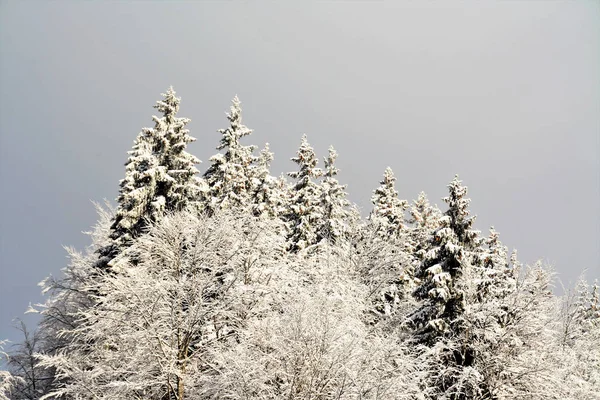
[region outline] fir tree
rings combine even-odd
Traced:
[[[253,165],[258,159],[253,154],[257,146],[245,146],[240,143],[240,139],[251,134],[252,130],[242,124],[242,112],[239,98],[235,96],[230,107],[230,111],[227,115],[230,125],[229,127],[218,131],[222,136],[219,144],[216,149],[226,151],[212,156],[210,160],[212,164],[204,174],[208,187],[207,207],[212,211],[222,208],[231,208],[244,207],[248,204],[252,189],[252,173]]]
[[[251,200],[253,213],[255,216],[266,215],[273,218],[278,216],[283,212],[285,204],[281,187],[278,183],[277,179],[270,175],[270,164],[274,158],[273,154],[269,148],[268,142],[260,153],[255,167],[253,170]]]
[[[499,238],[499,233],[491,226],[489,237],[482,242],[487,245],[487,249],[482,249],[479,257],[481,264],[475,268],[480,268],[480,274],[478,288],[478,296],[482,302],[487,295],[489,301],[496,301],[501,302],[514,292],[517,281],[516,273],[519,271],[509,264],[508,252],[508,248],[502,244]],[[506,312],[499,310],[499,315],[496,315],[500,322],[506,318]]]
[[[416,281],[418,285],[414,293],[415,298],[423,303],[407,317],[406,325],[413,329],[413,339],[420,347],[421,356],[428,367],[428,371],[423,379],[423,384],[430,398],[439,398],[440,393],[453,393],[448,398],[455,400],[487,395],[488,389],[481,386],[475,377],[470,375],[477,373],[473,369],[476,355],[476,351],[468,333],[469,323],[464,314],[472,300],[469,296],[469,285],[476,280],[482,252],[479,232],[472,229],[475,217],[469,216],[468,207],[471,199],[466,198],[467,190],[456,176],[449,186],[449,195],[443,199],[448,205],[448,209],[440,220],[440,226],[434,232],[430,239],[429,248],[415,274]]]
[[[380,187],[374,190],[371,200],[373,208],[369,217],[370,222],[377,226],[377,230],[382,238],[390,239],[398,237],[403,229],[404,213],[408,206],[407,201],[398,199],[398,193],[394,187],[396,179],[391,168],[389,167],[385,170],[383,179],[380,183]]]
[[[463,294],[456,283],[467,266],[475,261],[474,256],[474,250],[478,248],[480,242],[477,232],[471,228],[476,217],[470,217],[468,207],[471,199],[466,198],[467,188],[462,185],[457,175],[448,186],[450,194],[443,199],[448,205],[448,209],[440,220],[440,226],[430,238],[431,248],[426,254],[422,263],[414,275],[420,282],[414,294],[416,298],[423,301],[423,305],[409,317],[409,321],[417,330],[418,342],[430,343],[437,337],[450,332],[452,323],[457,319],[464,310],[464,299]]]
[[[201,161],[185,151],[188,144],[195,140],[185,127],[191,120],[177,117],[180,101],[171,86],[154,107],[161,113],[162,117],[152,116],[155,128],[144,128],[136,139],[126,164],[125,178],[120,182],[120,191],[117,200],[118,204],[110,233],[111,243],[100,250],[99,265],[106,265],[136,238],[140,235],[148,224],[159,221],[166,212],[171,211],[182,210],[199,199],[203,190],[203,182],[196,176],[198,172],[196,165]]]
[[[418,299],[423,301],[423,305],[408,317],[408,323],[416,329],[416,337],[418,342],[430,344],[438,337],[453,332],[457,327],[452,326],[464,310],[464,295],[457,283],[463,273],[464,269],[477,262],[479,257],[478,252],[481,241],[478,236],[478,231],[473,230],[472,226],[475,217],[469,216],[468,207],[471,199],[466,198],[467,188],[462,185],[457,175],[449,185],[449,195],[443,199],[450,206],[440,221],[440,227],[435,231],[430,239],[431,247],[425,256],[421,264],[415,273],[415,277],[419,280],[419,284],[413,295]]]
[[[416,200],[414,200],[410,212],[410,217],[407,221],[410,226],[406,243],[406,247],[411,256],[412,260],[411,265],[404,271],[403,278],[406,284],[410,283],[414,274],[414,270],[422,262],[429,247],[429,239],[432,234],[438,227],[441,216],[441,212],[437,206],[431,206],[425,193],[421,192]]]
[[[321,187],[314,181],[322,176],[322,171],[317,167],[318,161],[313,148],[309,145],[306,135],[304,135],[296,156],[290,159],[298,165],[298,171],[288,173],[289,176],[297,181],[292,186],[292,192],[289,205],[285,217],[288,228],[288,246],[289,250],[295,252],[306,248],[317,243],[319,238],[317,232],[319,225],[323,217],[323,209],[321,203]]]
[[[340,170],[334,165],[338,155],[334,148],[331,145],[328,156],[325,160],[325,171],[323,177],[321,199],[324,216],[322,223],[319,229],[319,240],[325,239],[335,244],[340,238],[347,238],[350,232],[351,222],[358,217],[356,212],[351,207],[351,203],[347,200],[346,185],[341,185],[338,181],[336,177]]]

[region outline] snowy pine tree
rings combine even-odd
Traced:
[[[328,157],[325,158],[325,169],[321,186],[321,199],[323,210],[323,220],[319,229],[319,241],[324,239],[329,241],[335,243],[344,238],[348,238],[354,220],[359,219],[356,210],[352,209],[350,201],[346,199],[347,194],[345,191],[347,185],[341,185],[338,181],[336,177],[340,170],[334,165],[338,155],[333,146],[330,146]]]
[[[441,216],[441,212],[437,206],[431,206],[425,193],[421,192],[416,200],[414,200],[410,210],[410,217],[407,221],[410,226],[408,232],[406,243],[406,249],[412,258],[412,262],[405,270],[402,277],[405,284],[411,286],[414,284],[413,279],[414,271],[423,260],[429,248],[429,239],[433,233],[438,227]]]
[[[438,228],[439,220],[442,214],[438,207],[430,205],[427,195],[422,191],[416,200],[414,200],[410,210],[410,217],[407,222],[411,225],[409,238],[413,252],[418,260],[422,260],[426,250],[428,240],[434,230]]]
[[[413,341],[423,347],[422,355],[428,363],[434,360],[431,369],[424,379],[425,385],[435,387],[437,391],[432,393],[444,392],[455,385],[465,368],[471,368],[474,362],[475,354],[474,349],[466,342],[459,341],[459,347],[446,340],[463,334],[466,328],[463,314],[467,306],[465,274],[471,276],[473,266],[479,262],[481,241],[476,230],[471,229],[475,218],[470,216],[468,208],[471,199],[466,198],[467,190],[456,176],[449,186],[449,195],[443,199],[449,207],[440,220],[440,227],[435,231],[430,239],[430,248],[414,274],[418,285],[413,295],[423,303],[407,317],[406,325],[413,330]],[[464,397],[451,396],[450,399],[460,399]]]
[[[287,173],[291,178],[295,179],[288,208],[284,217],[288,227],[288,249],[294,252],[305,249],[319,241],[318,228],[323,218],[323,208],[321,202],[321,187],[314,181],[322,176],[322,171],[317,167],[318,161],[314,151],[304,134],[296,156],[290,159],[298,165],[298,171]]]
[[[180,101],[171,86],[154,107],[161,113],[162,117],[152,116],[155,128],[144,128],[135,141],[126,164],[125,178],[120,182],[120,191],[117,200],[118,205],[110,235],[112,243],[100,250],[99,265],[106,265],[124,248],[130,245],[132,239],[140,235],[148,224],[159,221],[166,212],[180,210],[198,201],[204,190],[204,183],[196,176],[198,172],[196,165],[201,161],[185,151],[188,144],[195,140],[185,127],[191,120],[177,117]]]
[[[274,158],[273,154],[269,148],[268,142],[260,153],[255,167],[252,172],[252,184],[251,197],[252,211],[255,216],[266,215],[272,218],[278,217],[283,213],[285,205],[284,196],[281,189],[285,190],[285,184],[282,188],[277,179],[270,175],[270,164]]]
[[[397,238],[403,229],[404,213],[408,206],[407,201],[399,199],[397,190],[394,188],[396,179],[391,168],[389,167],[385,170],[383,179],[380,183],[380,187],[374,190],[371,200],[373,207],[369,219],[377,228],[379,235],[383,238],[388,239]]]
[[[435,231],[430,239],[432,248],[426,254],[422,263],[415,272],[415,276],[420,282],[414,294],[416,298],[423,301],[423,305],[410,316],[408,321],[417,331],[418,341],[422,343],[431,343],[437,337],[450,332],[452,324],[464,310],[464,297],[456,283],[463,273],[463,269],[476,262],[474,251],[479,248],[480,242],[478,232],[471,229],[475,217],[469,217],[468,206],[471,200],[466,198],[467,188],[462,185],[457,175],[449,185],[449,196],[443,198],[449,207],[440,220],[440,227]]]
[[[252,170],[258,158],[252,154],[256,149],[255,145],[245,146],[239,142],[242,138],[251,134],[252,130],[242,124],[242,113],[240,99],[235,95],[230,110],[227,115],[230,125],[229,127],[218,131],[222,136],[217,149],[226,151],[222,153],[218,153],[210,158],[212,164],[204,174],[208,189],[207,201],[206,205],[209,210],[213,211],[223,208],[235,208],[247,206],[252,192]]]

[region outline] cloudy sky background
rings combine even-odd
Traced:
[[[0,2],[0,295],[0,338],[19,339],[11,324],[29,305],[42,300],[36,284],[49,274],[59,275],[66,262],[63,244],[82,249],[90,242],[83,233],[97,220],[91,200],[115,199],[127,152],[141,127],[152,125],[153,104],[170,84],[182,98],[180,115],[192,118],[189,128],[198,141],[189,150],[202,159],[204,171],[219,139],[216,129],[226,127],[225,113],[235,93],[242,99],[244,122],[256,131],[247,142],[261,146],[268,141],[275,154],[274,175],[295,169],[291,161],[304,132],[322,159],[331,143],[339,152],[340,181],[348,184],[349,197],[368,214],[370,197],[387,165],[395,170],[400,197],[411,200],[423,189],[441,207],[447,184],[457,172],[468,187],[479,230],[494,225],[509,248],[518,248],[522,261],[542,260],[553,265],[564,282],[574,281],[585,268],[590,279],[600,277],[600,2],[582,1],[390,2],[265,3],[219,2]]]

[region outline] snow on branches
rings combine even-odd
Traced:
[[[61,278],[49,277],[40,284],[48,300],[36,306],[42,321],[32,334],[22,325],[24,340],[9,354],[8,371],[0,373],[0,399],[137,399],[342,400],[597,399],[600,392],[600,305],[598,284],[591,286],[583,279],[562,297],[551,293],[555,278],[551,270],[541,265],[523,266],[513,250],[511,257],[493,227],[485,238],[475,229],[466,188],[456,176],[450,183],[443,213],[421,193],[411,206],[399,198],[392,169],[387,168],[371,199],[374,207],[366,220],[361,219],[338,180],[337,152],[330,146],[323,170],[318,167],[318,157],[304,134],[293,161],[298,169],[287,176],[272,177],[270,167],[274,157],[268,145],[255,157],[256,146],[240,143],[253,132],[243,124],[240,100],[234,97],[217,150],[202,178],[198,178],[198,159],[185,150],[193,140],[186,127],[190,119],[177,117],[180,101],[171,87],[156,104],[155,127],[142,129],[129,153],[115,210],[99,208],[99,221],[89,234],[93,244],[83,253],[68,248],[69,262]]]

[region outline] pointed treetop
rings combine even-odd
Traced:
[[[396,180],[392,168],[388,166],[385,170],[384,173],[384,177],[382,182],[380,183],[383,185],[393,185]]]
[[[472,243],[478,235],[479,232],[471,229],[476,217],[470,215],[469,207],[471,200],[467,198],[468,188],[462,185],[462,182],[456,174],[454,178],[448,185],[449,191],[449,196],[443,198],[443,201],[447,203],[449,207],[445,214],[450,218],[449,223],[450,227],[455,231],[458,236],[460,242],[471,245],[476,245],[476,243]]]
[[[166,117],[171,117],[175,115],[179,110],[179,106],[181,98],[176,97],[176,93],[171,85],[166,92],[161,94],[164,98],[163,100],[159,100],[154,107],[159,111]]]
[[[494,227],[495,226],[491,226],[489,230],[490,234],[489,232],[488,244],[491,246],[498,244],[499,244],[499,232],[496,231]]]
[[[249,135],[254,131],[242,124],[242,114],[241,103],[237,95],[232,100],[232,104],[230,107],[230,112],[225,114],[230,123],[230,127],[225,129],[220,129],[218,132],[222,134],[223,136],[217,148],[218,151],[227,148],[234,148],[238,145],[241,138]],[[250,146],[253,151],[255,146]]]
[[[441,211],[435,206],[431,205],[425,192],[421,191],[416,200],[413,200],[413,204],[410,210],[411,217],[408,222],[422,228],[434,228],[437,224],[441,215]]]
[[[333,146],[330,146],[328,150],[328,157],[325,158],[325,176],[331,178],[335,176],[339,173],[339,169],[335,166],[335,162],[338,156],[338,154],[334,148]]]
[[[274,158],[274,154],[270,151],[270,147],[269,143],[265,143],[265,147],[261,150],[259,155],[258,162],[259,166],[265,168],[269,169],[268,168],[270,165]]]
[[[292,157],[291,160],[292,161],[300,166],[300,170],[298,171],[288,173],[288,177],[297,178],[300,182],[305,177],[317,178],[322,175],[322,171],[316,167],[319,162],[313,149],[308,142],[306,133],[301,138],[301,144],[297,152],[296,157]]]

